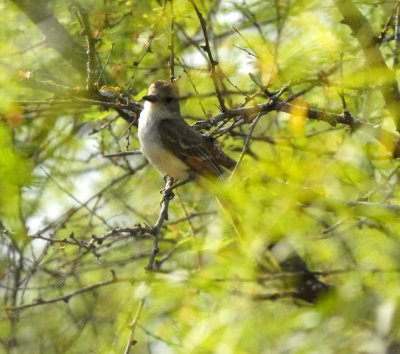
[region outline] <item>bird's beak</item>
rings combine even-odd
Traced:
[[[157,100],[157,99],[156,95],[146,95],[142,97],[143,100],[151,102],[156,102]]]

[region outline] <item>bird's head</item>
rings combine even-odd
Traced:
[[[159,80],[150,85],[147,95],[143,96],[142,99],[146,101],[145,108],[147,104],[151,109],[164,110],[168,111],[172,113],[180,113],[179,104],[179,92],[176,83],[162,80]]]

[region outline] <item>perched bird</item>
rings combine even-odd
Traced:
[[[180,115],[179,94],[176,83],[159,80],[149,86],[148,94],[143,97],[145,101],[144,108],[139,117],[138,134],[142,152],[151,164],[162,174],[170,176],[176,180],[187,181],[193,180],[198,176],[219,178],[228,169],[232,170],[237,163],[223,152],[212,138],[206,137],[192,129]]]

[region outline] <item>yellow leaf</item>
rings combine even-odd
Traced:
[[[306,104],[302,99],[299,99],[294,102],[292,111],[291,112],[290,123],[290,127],[294,134],[299,134],[303,133],[305,125],[305,122],[307,114],[308,108]]]

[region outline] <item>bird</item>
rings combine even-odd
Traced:
[[[223,152],[214,139],[195,131],[183,118],[180,111],[179,92],[176,82],[159,80],[151,84],[148,90],[148,94],[141,98],[145,101],[144,108],[139,116],[138,129],[138,137],[143,155],[161,174],[172,177],[175,181],[180,180],[179,186],[196,179],[200,176],[209,179],[215,179],[222,178],[228,170],[233,170],[236,165],[236,161]]]

